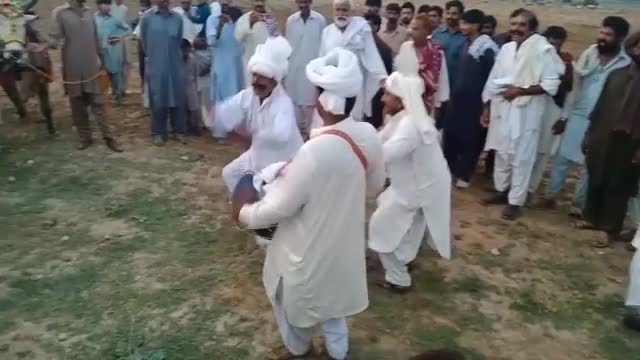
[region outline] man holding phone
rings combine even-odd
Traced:
[[[245,84],[251,83],[251,75],[248,71],[248,64],[249,60],[253,55],[258,45],[264,44],[268,37],[274,37],[279,35],[278,24],[270,9],[268,9],[264,0],[253,0],[253,10],[241,16],[236,25],[235,34],[236,40],[244,47],[243,56],[243,64],[245,75]]]
[[[244,77],[242,65],[242,49],[240,44],[235,37],[236,22],[241,15],[241,10],[231,5],[229,0],[219,0],[221,11],[221,15],[212,15],[208,18],[206,26],[206,36],[208,44],[212,52],[212,72],[211,98],[213,105],[217,102],[222,101],[234,95],[242,90],[243,86]]]

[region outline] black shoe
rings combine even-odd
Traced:
[[[497,192],[492,195],[482,200],[481,202],[484,206],[503,205],[508,203],[508,193]]]
[[[398,294],[405,294],[409,292],[413,289],[413,286],[402,286],[391,283],[385,280],[377,285],[392,292]]]
[[[504,209],[502,213],[502,219],[506,220],[513,221],[521,217],[522,215],[522,210],[520,206],[512,205],[507,205]]]
[[[106,138],[105,141],[106,146],[114,152],[120,153],[123,152],[123,149],[119,147],[119,146],[115,140],[111,138]]]
[[[93,143],[93,141],[91,140],[82,140],[76,147],[77,150],[84,150],[90,147]]]
[[[628,329],[640,332],[640,315],[638,314],[629,314],[624,317],[623,322],[624,326]]]

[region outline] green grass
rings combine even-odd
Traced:
[[[52,359],[145,360],[263,359],[261,350],[255,346],[269,347],[264,336],[279,339],[264,319],[272,317],[260,283],[264,254],[250,250],[247,235],[219,222],[227,214],[216,214],[195,223],[187,221],[196,209],[175,174],[196,173],[198,163],[182,161],[177,154],[188,150],[170,147],[154,151],[155,163],[128,156],[112,156],[100,145],[80,154],[72,149],[73,134],[65,131],[61,140],[51,142],[36,136],[13,136],[20,130],[9,129],[0,136],[0,227],[3,239],[0,243],[0,359],[28,359],[41,351]],[[543,324],[589,338],[593,352],[603,359],[640,360],[638,336],[623,329],[619,323],[624,311],[621,294],[601,293],[603,265],[581,251],[569,257],[563,255],[577,245],[565,234],[543,230],[528,222],[512,224],[487,220],[483,230],[510,239],[495,257],[479,244],[466,246],[456,251],[457,264],[436,259],[432,252],[421,253],[413,278],[415,286],[413,293],[398,296],[371,285],[369,310],[353,319],[351,357],[357,360],[402,360],[418,352],[441,347],[457,348],[472,360],[512,358],[514,354],[504,354],[499,348],[472,346],[503,337],[500,324],[505,315],[523,325],[518,336],[527,339],[527,326]],[[115,222],[128,228],[130,233],[102,238],[92,232],[96,225]],[[510,257],[516,246],[525,246],[534,256],[519,260]],[[11,341],[14,336],[28,340],[33,351],[19,350]],[[485,313],[482,306],[500,301],[503,313]],[[238,323],[220,328],[215,322],[223,316],[234,316]],[[565,252],[549,253],[543,242],[557,242]],[[222,291],[243,284],[235,298],[220,295]],[[115,185],[135,178],[129,190],[114,191]],[[150,179],[157,187],[153,192],[139,179]],[[246,303],[246,297],[261,296],[260,301]],[[212,194],[211,203],[227,201]],[[496,278],[510,280],[502,285]]]

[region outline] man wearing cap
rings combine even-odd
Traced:
[[[368,123],[355,121],[348,115],[355,102],[355,97],[360,91],[362,80],[357,58],[353,53],[337,47],[324,57],[313,60],[307,65],[307,76],[320,92],[316,107],[325,126],[311,131],[311,139],[303,145],[280,177],[271,183],[266,195],[258,202],[249,204],[241,199],[234,208],[234,218],[249,228],[255,229],[278,224],[278,228],[268,249],[263,272],[263,280],[267,295],[272,304],[278,327],[290,358],[303,356],[312,352],[311,339],[315,328],[321,328],[330,359],[345,359],[349,350],[347,317],[361,312],[368,307],[365,256],[365,200],[367,192],[375,194],[382,188],[385,179],[381,144],[375,129]]]
[[[404,292],[411,289],[411,279],[407,266],[416,256],[427,231],[429,235],[430,244],[436,249],[443,258],[449,259],[451,255],[450,232],[450,203],[451,177],[439,143],[434,121],[428,114],[422,98],[425,86],[419,75],[395,72],[385,81],[385,93],[382,100],[385,105],[385,110],[391,117],[380,135],[383,144],[385,164],[391,181],[389,187],[379,197],[377,202],[378,206],[370,221],[369,230],[369,247],[379,253],[380,259],[385,271],[384,287],[397,292]]]
[[[248,172],[258,171],[273,163],[291,160],[303,143],[297,124],[293,104],[281,84],[288,68],[288,59],[292,50],[285,37],[268,38],[265,43],[258,46],[248,65],[252,78],[251,86],[216,106],[213,127],[214,137],[222,137],[233,131],[251,138],[251,147],[236,159],[223,168],[222,174],[229,193],[233,191],[239,179]]]

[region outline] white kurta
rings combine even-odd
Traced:
[[[260,228],[278,223],[278,229],[268,249],[263,272],[263,280],[267,295],[274,303],[279,285],[282,285],[282,303],[288,321],[292,326],[309,328],[327,320],[357,314],[368,306],[365,257],[365,190],[374,194],[382,188],[385,179],[381,143],[375,130],[370,124],[347,119],[331,127],[317,129],[288,166],[285,173],[271,184],[269,190],[260,202],[242,207],[239,220],[250,228]],[[334,135],[317,135],[330,128],[337,129],[348,134],[367,157],[368,165],[366,172],[349,144],[343,139]]]
[[[381,81],[387,77],[387,73],[373,37],[372,31],[367,21],[360,17],[355,16],[350,19],[349,23],[344,31],[340,30],[335,24],[328,25],[323,32],[319,56],[324,56],[331,50],[337,47],[342,47],[354,53],[358,57],[361,69],[363,72],[364,84],[362,92],[357,98],[353,109],[350,116],[357,120],[363,120],[365,116],[371,116],[372,112],[371,101],[381,87]]]
[[[278,162],[291,160],[302,145],[303,141],[297,126],[292,102],[282,87],[278,86],[274,90],[271,96],[261,103],[252,88],[247,88],[215,107],[214,126],[214,137],[222,137],[227,133],[236,130],[247,133],[251,136],[251,148],[223,169],[223,176],[229,191],[232,192],[239,179],[246,173],[250,171],[258,171],[271,164]]]
[[[411,231],[412,227],[421,226],[422,221],[414,221],[419,210],[426,221],[426,226],[430,235],[431,244],[442,257],[449,259],[451,255],[450,230],[450,207],[451,177],[448,166],[438,142],[428,144],[424,142],[415,126],[405,113],[400,113],[391,118],[387,126],[382,130],[381,135],[383,141],[385,162],[391,182],[390,187],[378,198],[378,207],[370,220],[369,247],[379,253],[390,253],[402,248],[401,253],[395,254],[398,259],[405,263],[412,261],[415,257],[421,242],[425,235],[425,231]],[[416,245],[412,246],[401,245],[404,241]]]
[[[502,191],[511,188],[509,195],[509,203],[513,205],[522,206],[526,199],[531,173],[536,156],[540,135],[540,130],[548,95],[531,96],[529,101],[521,104],[516,100],[509,102],[500,95],[505,85],[514,83],[518,47],[516,42],[510,42],[502,47],[496,58],[494,66],[487,81],[483,94],[484,103],[491,101],[491,117],[485,149],[497,151],[496,166],[494,174],[494,180],[497,190]],[[560,84],[557,68],[557,53],[550,45],[548,49],[539,54],[539,59],[542,63],[542,70],[539,78],[533,82],[541,86],[549,95],[555,95]]]
[[[289,59],[289,70],[285,82],[285,87],[292,100],[294,105],[305,106],[311,106],[315,105],[316,97],[316,89],[308,80],[306,74],[306,65],[312,60],[318,57],[323,29],[326,27],[326,20],[319,12],[311,11],[310,15],[305,22],[298,11],[288,18],[286,26],[286,37],[292,48],[292,53]]]
[[[179,7],[176,7],[171,10],[175,12],[181,16],[183,20],[183,39],[188,40],[192,45],[198,33],[196,27],[196,26],[185,12],[183,8]]]
[[[255,52],[257,46],[265,43],[269,35],[268,29],[266,23],[262,21],[256,23],[252,26],[250,26],[250,16],[253,11],[250,11],[241,16],[236,23],[235,34],[236,40],[243,46],[243,69],[245,73],[245,84],[252,84],[251,75],[248,69],[248,62]]]

